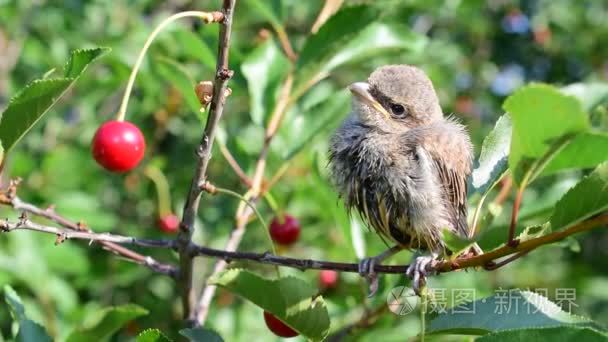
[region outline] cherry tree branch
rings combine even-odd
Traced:
[[[18,222],[12,222],[8,220],[0,221],[0,231],[5,232],[9,232],[17,230],[29,230],[56,235],[57,239],[55,243],[56,245],[60,244],[69,239],[77,239],[100,242],[111,242],[121,244],[127,244],[141,247],[162,248],[172,249],[174,245],[174,240],[165,240],[143,239],[127,236],[118,235],[107,233],[95,233],[87,231],[78,231],[39,224],[28,219],[26,215],[22,215]]]
[[[444,273],[466,268],[483,267],[492,261],[511,256],[516,256],[507,260],[512,261],[525,254],[541,246],[556,242],[574,234],[590,230],[599,226],[608,225],[608,214],[604,214],[582,222],[559,231],[528,240],[523,241],[514,248],[506,244],[487,253],[471,257],[464,257],[453,260],[445,260],[430,264],[427,270],[439,273]],[[236,260],[254,261],[258,263],[288,267],[300,269],[333,270],[343,272],[358,272],[359,264],[285,257],[274,255],[270,253],[239,252],[214,249],[202,246],[194,246],[191,250],[194,256],[202,256],[218,258],[228,262]],[[376,265],[373,270],[378,273],[395,274],[404,274],[409,265]],[[500,263],[501,267],[507,263]]]
[[[65,229],[61,233],[71,233],[75,232],[84,233],[86,235],[76,234],[77,238],[90,234],[97,235],[90,230],[84,223],[71,221],[55,212],[54,208],[50,207],[46,209],[40,208],[30,203],[22,201],[16,194],[19,181],[11,181],[7,190],[0,192],[0,204],[9,206],[18,211],[47,219],[58,224]],[[93,239],[100,242],[104,249],[117,255],[127,260],[147,267],[153,271],[175,277],[177,273],[177,268],[172,265],[162,263],[149,256],[143,255],[130,249],[120,245],[115,241],[106,241],[109,239]],[[123,237],[130,240],[129,244],[146,244],[146,247],[165,245],[164,248],[173,248],[174,241],[160,241],[145,240]]]
[[[202,192],[201,185],[205,182],[207,169],[211,155],[212,147],[218,125],[223,113],[226,96],[227,83],[234,73],[229,68],[228,61],[233,13],[236,0],[224,0],[222,8],[223,20],[219,22],[220,26],[218,54],[215,79],[213,89],[213,95],[209,109],[209,113],[200,144],[196,151],[198,159],[195,171],[184,207],[180,229],[177,239],[177,244],[180,260],[180,271],[178,277],[178,283],[181,293],[184,316],[191,321],[194,313],[195,293],[192,286],[193,270],[193,264],[191,254],[189,250],[194,229],[194,224],[198,211]]]
[[[290,104],[289,100],[293,82],[293,76],[289,74],[284,83],[277,103],[270,118],[265,134],[264,142],[256,163],[256,166],[249,191],[244,196],[249,203],[255,203],[259,197],[263,194],[264,189],[263,184],[267,157],[271,142],[276,134],[281,121]],[[232,232],[223,250],[229,253],[235,252],[241,242],[245,229],[253,212],[251,208],[242,202],[236,212],[236,227]],[[195,325],[203,325],[207,317],[210,307],[210,305],[216,290],[216,286],[212,285],[206,285],[202,292],[201,296],[195,309]],[[226,268],[227,264],[226,259],[216,262],[211,276],[218,274]]]

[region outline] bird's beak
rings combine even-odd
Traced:
[[[354,96],[367,105],[373,108],[383,114],[388,120],[389,114],[379,102],[375,100],[373,96],[370,94],[369,89],[370,87],[368,83],[364,82],[357,82],[350,85],[349,89]]]

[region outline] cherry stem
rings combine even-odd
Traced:
[[[171,204],[170,187],[168,182],[163,172],[158,168],[154,166],[147,166],[144,171],[144,173],[154,184],[156,188],[158,201],[158,211],[160,218],[162,218],[172,213]]]
[[[281,223],[283,223],[284,222],[283,215],[282,211],[280,209],[276,200],[268,190],[263,196],[269,206],[274,213],[276,217],[278,217]]]
[[[124,121],[127,109],[128,103],[135,80],[138,71],[143,61],[145,54],[155,38],[168,24],[181,18],[188,17],[197,17],[202,19],[206,24],[218,21],[222,19],[218,13],[195,11],[187,11],[183,12],[177,13],[167,18],[160,23],[148,37],[141,51],[131,72],[124,95],[122,100],[121,105],[116,117],[116,121]]]
[[[269,242],[272,251],[274,255],[277,255],[275,248],[274,243],[270,234],[269,228],[261,214],[256,207],[254,203],[253,203],[243,196],[231,190],[217,187],[214,192],[226,194],[237,198],[242,201],[253,210],[255,214],[260,221],[262,225],[265,230],[265,234]]]

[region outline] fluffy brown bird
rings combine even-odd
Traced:
[[[330,150],[330,167],[333,181],[349,210],[356,209],[367,224],[377,232],[383,239],[395,242],[396,246],[373,258],[363,260],[360,265],[360,273],[372,278],[372,294],[378,286],[373,269],[375,264],[402,249],[428,250],[432,256],[417,257],[408,270],[407,275],[413,278],[414,289],[418,292],[425,279],[427,265],[438,257],[449,252],[442,240],[442,229],[448,229],[466,238],[472,234],[467,227],[467,178],[471,171],[472,145],[464,126],[449,117],[444,116],[431,81],[423,71],[413,66],[405,65],[390,65],[378,68],[370,76],[367,83],[362,82],[354,83],[349,88],[353,95],[352,112],[332,138]]]

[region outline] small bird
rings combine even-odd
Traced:
[[[428,265],[441,256],[450,254],[442,239],[442,229],[448,229],[463,237],[470,237],[472,232],[467,228],[467,178],[471,171],[472,155],[472,145],[465,127],[451,117],[444,117],[438,98],[431,81],[422,70],[410,65],[389,65],[378,68],[370,75],[367,82],[356,82],[349,87],[353,95],[351,113],[331,139],[329,155],[329,166],[332,179],[349,212],[354,208],[366,223],[370,227],[385,240],[391,241],[397,244],[378,256],[362,260],[359,266],[359,272],[370,279],[371,296],[377,290],[377,278],[373,270],[375,264],[403,249],[428,250],[431,256],[418,256],[405,273],[413,280],[414,291],[418,292],[425,283]]]

